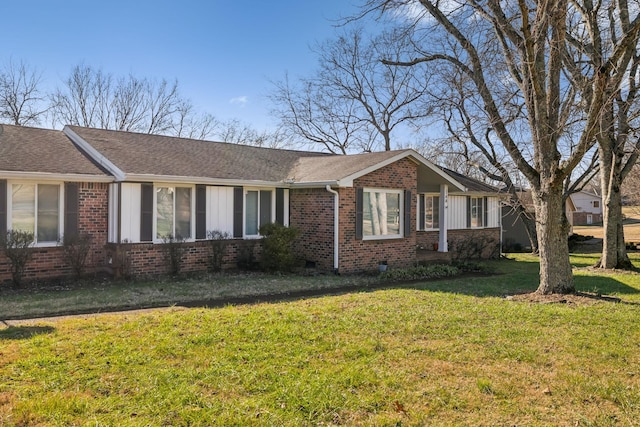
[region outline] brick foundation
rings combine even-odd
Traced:
[[[171,266],[167,255],[168,244],[140,243],[129,243],[117,244],[109,243],[106,247],[110,272],[117,278],[124,278],[140,276],[154,276],[171,273]],[[181,273],[189,273],[204,272],[208,270],[210,266],[211,244],[207,241],[198,241],[178,244],[183,250]],[[259,261],[261,250],[261,240],[229,240],[225,252],[222,269],[232,269],[238,267],[238,261],[251,252],[255,262]]]

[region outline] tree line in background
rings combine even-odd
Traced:
[[[155,82],[130,76],[119,79],[86,66],[76,66],[62,87],[48,95],[38,91],[38,73],[20,63],[0,74],[0,118],[19,124],[33,124],[45,117],[55,124],[68,123],[88,126],[202,138],[216,137],[221,140],[277,147],[299,141],[314,149],[340,154],[412,147],[438,164],[504,188],[513,206],[527,226],[533,246],[540,254],[540,293],[563,293],[575,291],[567,245],[569,226],[564,209],[568,195],[591,185],[602,193],[605,234],[600,268],[629,268],[621,222],[622,186],[637,160],[639,146],[637,89],[639,80],[640,3],[636,0],[607,0],[594,3],[587,0],[560,0],[542,3],[531,0],[507,3],[496,0],[364,0],[360,15],[345,19],[338,36],[315,46],[319,66],[310,75],[274,81],[270,97],[280,131],[261,135],[235,121],[220,124],[212,115],[196,113],[190,102],[179,95],[177,82]],[[525,189],[531,192],[535,212],[531,212],[520,196]],[[372,18],[380,33],[370,34],[363,23]]]
[[[210,113],[198,111],[190,100],[181,95],[177,80],[170,81],[163,79],[158,81],[132,75],[117,76],[83,64],[75,66],[64,81],[50,92],[45,92],[42,86],[41,73],[34,67],[22,62],[10,60],[0,70],[0,122],[22,126],[46,125],[56,128],[69,124],[87,127],[155,134],[197,139],[217,139],[223,141],[269,147],[281,147],[291,143],[280,130],[259,131],[238,119],[222,121]]]

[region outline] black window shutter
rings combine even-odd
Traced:
[[[78,236],[79,230],[79,187],[78,183],[67,182],[69,183],[65,183],[65,200],[64,205],[65,209],[64,218],[64,236],[65,240],[68,238],[74,238]]]
[[[357,239],[363,239],[363,188],[356,188],[356,218],[355,233]]]
[[[489,198],[485,197],[483,199],[483,226],[486,227],[488,226],[488,199]]]
[[[424,230],[426,226],[425,221],[426,210],[425,201],[425,197],[427,197],[423,194],[419,194],[418,197],[418,216],[419,228],[420,230]]]
[[[467,205],[467,228],[471,228],[471,197],[469,196],[466,197]]]
[[[144,242],[153,241],[153,195],[154,189],[153,184],[141,184],[141,223],[140,240]]]
[[[272,209],[271,211],[272,203],[272,191],[260,191],[260,226],[268,224],[273,222],[271,215]]]
[[[6,234],[7,230],[7,180],[0,180],[0,235]]]
[[[276,188],[276,216],[275,221],[279,224],[284,225],[284,201],[285,203],[284,192],[285,190],[282,188]]]
[[[411,235],[411,218],[412,196],[412,192],[409,190],[405,190],[404,193],[404,237],[407,237]]]
[[[243,187],[234,187],[234,215],[233,238],[243,238],[243,200],[244,194]]]
[[[207,239],[206,220],[206,185],[196,185],[196,198],[195,202],[196,206],[195,218],[196,224],[196,239]]]

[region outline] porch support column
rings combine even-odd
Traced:
[[[447,222],[448,200],[448,184],[441,184],[440,187],[439,219],[439,237],[438,252],[448,252],[447,235],[448,226]]]

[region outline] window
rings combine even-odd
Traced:
[[[364,239],[368,239],[391,237],[401,237],[402,226],[401,221],[402,216],[401,211],[402,202],[401,191],[391,190],[374,190],[364,189],[363,193],[362,216],[362,230]]]
[[[173,236],[179,239],[188,239],[192,238],[192,188],[188,187],[178,187],[160,186],[155,188],[156,200],[156,207],[155,211],[156,219],[156,239],[160,240],[170,236]]]
[[[419,198],[420,209],[419,214],[419,226],[420,230],[439,229],[439,214],[440,196],[421,194]]]
[[[247,190],[245,193],[245,229],[244,234],[247,236],[258,236],[260,227],[263,225],[273,222],[272,207],[273,190]]]
[[[593,207],[595,208],[599,208],[600,206],[600,202],[596,200],[594,200],[593,203]]]
[[[470,197],[470,227],[484,227],[484,217],[483,198],[479,197]]]
[[[11,185],[11,203],[9,227],[14,230],[20,230],[34,233],[35,243],[56,243],[61,234],[61,186],[56,184],[15,183]]]

